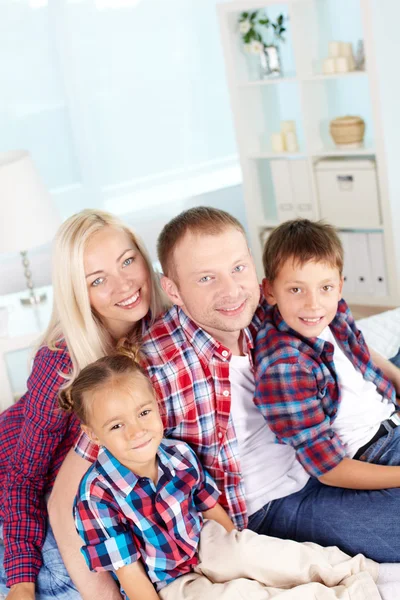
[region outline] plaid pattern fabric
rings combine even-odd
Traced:
[[[139,478],[123,465],[104,448],[100,449],[97,460],[82,480],[74,506],[76,527],[85,544],[82,552],[90,569],[95,571],[108,570],[114,571],[141,558],[150,579],[158,590],[179,576],[189,572],[198,561],[197,552],[202,521],[202,512],[212,508],[218,501],[219,492],[209,475],[204,472],[195,454],[186,443],[163,439],[158,451],[159,479],[156,486],[149,478]]]
[[[333,344],[318,338],[304,338],[289,328],[274,305],[268,310],[263,326],[257,336],[255,348],[256,376],[256,388],[255,401],[279,441],[294,446],[299,461],[310,475],[319,477],[339,464],[346,454],[345,449],[338,436],[330,427],[336,416],[341,398],[340,387],[333,360]],[[395,403],[395,391],[392,385],[372,362],[368,348],[361,333],[357,328],[346,302],[342,299],[338,305],[338,312],[329,327],[346,355],[367,381],[373,382],[382,396]]]
[[[230,415],[231,394],[229,376],[230,351],[197,326],[180,308],[174,306],[153,324],[143,338],[142,352],[147,369],[157,395],[166,436],[183,440],[190,444],[203,464],[216,482],[221,493],[220,503],[226,508],[238,529],[246,527],[248,517],[246,509],[244,486],[239,463],[239,451],[234,428]],[[267,302],[262,298],[249,328],[243,331],[243,351],[251,356],[255,336],[260,327],[267,309]],[[78,454],[92,462],[96,459],[97,449],[83,433],[75,449]]]
[[[1,442],[0,447],[0,482],[2,493],[0,517],[4,522],[3,530],[5,549],[4,565],[7,577],[7,586],[22,582],[35,581],[42,563],[41,550],[45,537],[47,514],[44,496],[53,486],[55,477],[68,451],[74,444],[79,435],[80,427],[76,417],[64,413],[58,408],[57,395],[59,388],[66,381],[59,372],[68,373],[71,368],[71,362],[65,344],[57,352],[43,346],[36,354],[31,375],[28,380],[26,394],[16,403],[0,415]]]

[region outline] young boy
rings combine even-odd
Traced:
[[[176,440],[163,439],[163,427],[151,385],[144,371],[128,356],[117,355],[102,358],[82,370],[69,389],[61,392],[60,405],[64,410],[75,411],[88,435],[100,448],[98,458],[82,479],[75,504],[76,527],[85,544],[82,550],[90,570],[109,570],[116,574],[125,594],[132,600],[201,600],[237,600],[241,598],[264,600],[280,593],[284,600],[380,599],[375,582],[378,566],[361,555],[351,558],[335,547],[322,548],[314,544],[301,544],[258,535],[248,530],[236,532],[229,517],[217,502],[219,492],[211,478],[203,470],[195,454],[187,444]]]
[[[294,448],[298,459],[310,476],[329,486],[367,490],[378,490],[400,486],[400,420],[397,413],[396,392],[400,390],[400,370],[375,352],[369,350],[345,302],[341,297],[343,282],[343,249],[334,228],[327,224],[298,219],[286,222],[275,229],[266,241],[263,256],[265,275],[263,291],[271,307],[256,340],[256,403],[279,441]]]

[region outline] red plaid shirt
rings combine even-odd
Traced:
[[[307,472],[314,477],[319,477],[339,464],[346,455],[346,450],[338,435],[332,428],[341,400],[341,390],[334,363],[334,349],[331,343],[319,338],[304,338],[289,327],[281,316],[278,307],[274,306],[267,311],[263,325],[257,336],[255,356],[256,362],[256,385],[255,402],[280,442],[291,445],[296,451],[296,456]],[[379,394],[396,404],[395,390],[392,384],[372,361],[362,334],[358,329],[345,300],[340,300],[335,318],[330,324],[330,328],[345,354],[366,380],[375,384]]]
[[[239,450],[234,428],[230,418],[231,398],[229,371],[230,351],[197,326],[182,310],[174,306],[164,316],[157,320],[144,336],[142,350],[146,367],[159,400],[166,436],[182,440],[190,444],[216,483],[221,493],[220,502],[229,512],[237,527],[242,530],[247,524],[247,517],[244,486],[239,460]],[[262,300],[249,328],[243,331],[243,350],[251,356],[254,337],[266,309],[266,303]],[[94,461],[98,450],[82,435],[75,451],[85,458]]]
[[[4,523],[3,533],[5,548],[4,564],[8,586],[22,582],[34,582],[42,564],[41,549],[45,538],[47,513],[44,495],[51,490],[56,475],[69,449],[74,445],[79,433],[79,424],[76,417],[65,414],[58,408],[57,395],[59,388],[66,381],[59,373],[68,373],[72,367],[67,348],[63,346],[59,351],[53,351],[44,346],[37,352],[27,386],[28,391],[19,401],[0,415],[0,483],[2,494],[0,517]]]

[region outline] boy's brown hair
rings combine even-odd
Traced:
[[[278,274],[280,269],[287,260],[292,258],[294,262],[302,265],[311,260],[328,263],[330,266],[338,268],[340,275],[342,274],[344,257],[342,245],[335,228],[331,225],[322,221],[314,222],[307,219],[295,219],[283,223],[274,229],[267,239],[263,250],[263,264],[265,277],[269,281],[274,281]]]
[[[157,244],[157,253],[164,275],[172,279],[176,277],[176,267],[174,263],[174,251],[176,247],[188,232],[199,234],[217,235],[230,226],[242,232],[246,238],[245,231],[241,223],[234,217],[227,212],[222,210],[204,206],[198,206],[182,212],[165,225],[159,236]]]

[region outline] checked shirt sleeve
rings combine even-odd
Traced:
[[[103,490],[93,490],[76,499],[74,510],[76,528],[85,545],[80,549],[90,570],[95,571],[115,571],[124,566],[135,562],[141,557],[137,549],[131,532],[122,521],[120,512],[109,494]]]
[[[45,346],[37,352],[27,386],[28,390],[24,398],[24,420],[18,441],[6,468],[7,476],[5,483],[4,527],[3,531],[5,548],[4,563],[8,586],[22,582],[34,582],[42,564],[41,550],[45,539],[47,513],[44,496],[44,488],[54,452],[66,434],[69,419],[58,407],[57,396],[59,388],[65,381],[60,372],[68,373],[71,365],[67,350],[53,351]]]
[[[291,361],[281,361],[268,365],[267,369],[263,372],[259,370],[257,380],[255,402],[266,419],[270,428],[277,437],[280,442],[290,445],[295,449],[298,460],[310,475],[318,478],[338,465],[345,456],[345,450],[337,434],[332,430],[329,416],[324,412],[318,390],[317,382],[312,370],[298,362],[297,357],[292,357]]]
[[[199,480],[194,493],[194,499],[196,507],[199,512],[204,512],[211,509],[217,504],[220,494],[216,484],[213,479],[209,474],[202,466],[195,452],[188,446],[188,450],[191,454],[190,459],[192,463],[195,467],[199,475]]]

